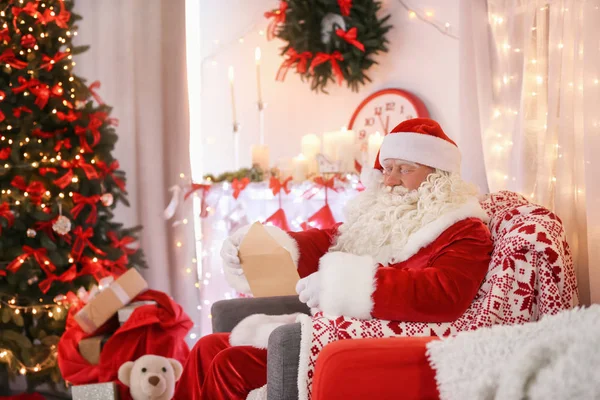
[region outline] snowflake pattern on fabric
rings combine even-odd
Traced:
[[[503,191],[489,196],[481,201],[481,205],[490,217],[489,227],[495,247],[487,276],[470,308],[457,321],[444,323],[417,323],[377,320],[362,320],[341,316],[329,317],[320,312],[302,321],[303,325],[310,322],[312,334],[302,338],[301,352],[309,352],[307,365],[300,364],[298,385],[301,400],[310,399],[317,358],[324,346],[334,341],[348,339],[414,336],[449,336],[459,332],[497,325],[519,324],[537,320],[546,315],[552,315],[571,308],[579,303],[576,279],[571,255],[560,218],[543,207],[529,203],[523,196],[512,192]]]

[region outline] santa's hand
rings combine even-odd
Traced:
[[[296,286],[296,292],[298,293],[300,301],[307,304],[311,308],[319,307],[320,276],[320,272],[317,271],[310,275],[304,278],[299,280]]]
[[[243,272],[239,256],[239,247],[244,237],[250,229],[251,225],[242,227],[224,241],[221,250],[220,255],[224,262],[226,268],[232,273],[236,275],[241,275]]]

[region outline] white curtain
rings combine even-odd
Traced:
[[[141,245],[146,255],[149,269],[142,271],[151,288],[168,293],[181,305],[194,321],[198,321],[198,294],[193,223],[181,223],[176,226],[164,220],[162,212],[169,199],[169,187],[183,182],[180,173],[186,180],[190,177],[188,96],[187,90],[185,23],[185,0],[112,0],[92,1],[78,0],[73,10],[84,18],[79,23],[78,45],[91,45],[89,50],[77,58],[77,74],[91,81],[98,79],[102,85],[98,92],[106,103],[113,107],[113,116],[119,119],[117,131],[119,138],[115,154],[127,176],[127,186],[131,207],[119,206],[116,211],[116,220],[130,226],[141,224],[144,228],[141,235]],[[178,221],[193,221],[190,201],[178,210]],[[201,331],[198,326],[191,334]]]
[[[477,82],[478,92],[490,94],[479,99],[478,107],[487,175],[490,192],[506,189],[522,193],[532,201],[550,208],[562,219],[573,254],[582,302],[600,302],[600,178],[600,161],[597,157],[600,149],[600,0],[487,0],[487,19],[482,18],[482,1],[476,0],[469,12],[472,17],[479,9],[479,19],[473,20],[473,41],[482,45],[464,64],[472,63],[479,69],[475,77],[490,75]],[[490,34],[481,36],[488,26]]]

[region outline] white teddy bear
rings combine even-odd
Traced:
[[[130,361],[121,365],[118,372],[118,377],[121,382],[130,388],[130,394],[134,400],[171,400],[174,394],[176,381],[181,377],[183,370],[181,363],[175,359],[152,355],[144,355],[134,362]]]

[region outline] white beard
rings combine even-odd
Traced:
[[[376,262],[386,264],[395,254],[399,254],[407,243],[409,237],[425,225],[435,220],[445,213],[457,208],[473,198],[478,191],[472,186],[463,181],[458,175],[436,170],[417,190],[410,191],[402,187],[395,187],[391,193],[382,185],[364,191],[348,202],[345,209],[346,221],[340,228],[338,236],[332,250],[347,252],[358,255],[371,255]]]

